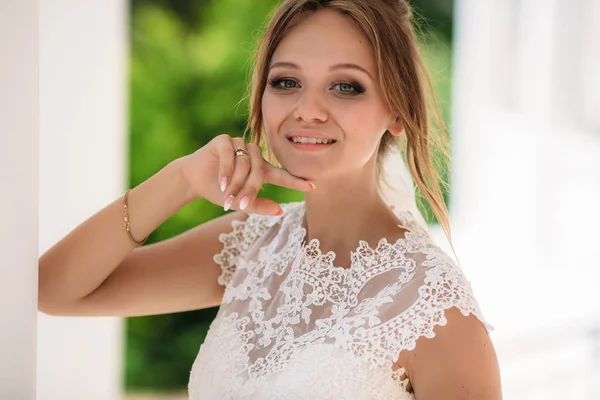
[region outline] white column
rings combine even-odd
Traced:
[[[497,345],[506,399],[596,398],[591,385],[599,374],[596,347],[591,331],[600,325],[600,302],[593,301],[600,275],[598,242],[600,221],[597,205],[600,198],[600,137],[597,113],[589,111],[600,102],[599,80],[593,66],[598,66],[597,23],[600,11],[595,0],[576,0],[565,3],[557,0],[458,0],[456,4],[452,131],[453,137],[452,218],[458,253],[480,300],[483,311],[497,331],[493,336]]]
[[[37,268],[38,168],[38,5],[36,0],[0,1],[0,87],[0,327],[0,399],[35,400],[37,300]]]
[[[40,255],[79,224],[123,193],[126,186],[126,113],[127,17],[126,2],[119,0],[90,1],[64,0],[43,0],[40,6],[40,122]],[[121,397],[122,366],[122,326],[120,318],[76,318],[48,316],[40,313],[38,341],[38,400],[57,399],[115,400]]]

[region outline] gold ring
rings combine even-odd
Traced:
[[[244,149],[240,147],[234,149],[234,159],[239,156],[245,156],[249,158],[250,158],[250,156],[248,152]]]

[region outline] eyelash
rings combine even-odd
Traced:
[[[339,91],[344,95],[351,96],[355,96],[364,93],[365,91],[364,87],[357,82],[349,81],[338,81],[334,83],[334,86],[341,85],[347,85],[353,88],[353,92],[345,92]],[[291,81],[297,84],[295,80],[289,78],[281,77],[276,77],[267,81],[275,90],[280,90],[284,91],[292,89],[295,89],[295,87],[291,88],[285,88],[278,85],[283,82],[287,81]]]

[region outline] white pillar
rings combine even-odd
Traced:
[[[592,389],[593,374],[600,375],[592,330],[600,325],[600,302],[593,300],[600,274],[597,267],[600,254],[598,243],[600,220],[597,205],[600,198],[600,143],[598,111],[591,111],[600,101],[600,89],[597,70],[600,58],[597,37],[600,9],[596,0],[526,0],[502,2],[491,0],[457,0],[455,22],[452,135],[453,139],[452,218],[457,240],[457,251],[480,300],[483,311],[498,331],[494,335],[498,350],[506,398],[515,399],[597,398]]]
[[[37,300],[37,272],[38,164],[38,5],[36,0],[0,1],[0,87],[0,399],[35,400]]]
[[[66,0],[44,0],[40,5],[40,255],[78,225],[124,192],[126,185],[126,147],[127,79],[125,67],[127,63],[127,2],[119,0],[90,1]],[[57,399],[115,400],[121,397],[122,366],[122,326],[120,318],[76,318],[48,316],[40,313],[38,341],[38,400]]]

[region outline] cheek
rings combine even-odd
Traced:
[[[265,134],[265,138],[268,147],[272,152],[276,159],[279,160],[279,150],[278,141],[274,140],[280,130],[283,123],[286,117],[286,109],[282,100],[272,95],[265,91],[262,98],[262,107],[263,129]]]
[[[262,109],[263,119],[265,127],[267,134],[271,133],[275,133],[285,117],[286,113],[284,102],[271,95],[268,92],[264,92],[262,100]]]
[[[343,129],[347,136],[346,139],[360,146],[370,149],[377,145],[383,133],[381,121],[383,121],[384,116],[380,113],[378,108],[368,104],[362,103],[363,104],[348,105],[341,109],[340,119]]]

